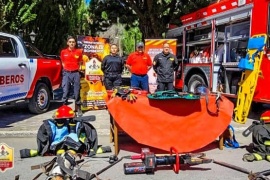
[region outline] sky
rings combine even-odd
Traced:
[[[91,1],[92,0],[85,0],[86,4],[89,4]]]

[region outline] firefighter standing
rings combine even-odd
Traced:
[[[163,51],[155,56],[153,62],[153,68],[155,72],[156,73],[153,75],[157,75],[157,83],[158,81],[157,91],[172,90],[174,90],[173,84],[174,78],[174,71],[177,70],[178,65],[178,61],[175,55],[170,52],[170,47],[168,43],[164,43],[163,46]]]
[[[144,44],[143,42],[139,42],[136,46],[136,52],[131,53],[128,57],[127,61],[126,62],[126,66],[130,71],[132,73],[131,78],[131,86],[137,88],[141,88],[142,90],[149,91],[148,74],[147,76],[148,71],[152,66],[152,61],[150,57],[147,53],[144,52]]]
[[[117,54],[118,52],[118,48],[116,44],[112,44],[110,47],[110,50],[111,54],[104,57],[104,58],[101,65],[101,69],[104,73],[104,81],[106,89],[106,90],[110,90],[114,87],[119,86],[122,84],[122,77],[121,77],[124,67],[124,60]]]
[[[82,114],[80,107],[81,103],[80,102],[80,74],[79,72],[80,66],[82,62],[82,51],[78,49],[76,49],[76,42],[74,37],[70,36],[69,38],[68,36],[67,43],[68,47],[67,48],[62,50],[60,56],[62,61],[63,69],[63,79],[62,83],[63,91],[63,95],[62,99],[65,105],[68,101],[68,96],[71,84],[73,85],[75,100],[75,110],[78,114],[78,116],[81,116]]]

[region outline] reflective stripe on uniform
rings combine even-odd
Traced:
[[[262,156],[256,153],[253,153],[253,155],[254,155],[256,160],[259,161],[263,159]]]
[[[268,140],[266,141],[264,141],[264,145],[269,146],[270,146],[270,141]]]

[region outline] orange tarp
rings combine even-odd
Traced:
[[[181,153],[191,152],[207,145],[214,141],[228,126],[231,122],[233,110],[233,103],[223,96],[222,99],[219,103],[219,111],[216,115],[216,105],[215,103],[216,95],[208,95],[209,102],[207,111],[205,96],[198,100],[175,99],[165,100],[152,100],[142,95],[138,95],[137,101],[133,103],[128,102],[118,97],[113,98],[107,101],[108,109],[118,125],[130,136],[139,143],[143,144],[167,151],[173,146]]]

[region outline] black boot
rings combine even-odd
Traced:
[[[66,98],[67,99],[62,98],[61,101],[63,104],[64,105],[68,105],[68,99]]]
[[[79,117],[83,116],[82,110],[81,109],[81,105],[75,104],[75,108],[76,116]]]
[[[34,157],[38,155],[38,151],[34,149],[21,149],[20,152],[20,156],[21,158],[25,158]]]

